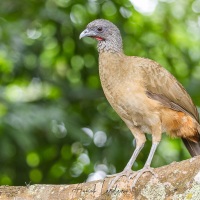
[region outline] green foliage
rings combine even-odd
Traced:
[[[185,86],[192,97],[196,105],[200,106],[200,67],[199,63],[200,57],[200,51],[199,47],[200,39],[199,0],[193,1],[174,1],[167,0],[158,2],[154,12],[146,16],[134,3],[135,7],[127,0],[104,1],[56,0],[38,1],[34,0],[28,1],[14,1],[9,0],[1,2],[0,10],[1,14],[0,21],[0,165],[0,185],[23,185],[30,182],[34,183],[65,184],[82,182],[89,178],[103,177],[107,173],[111,173],[122,170],[126,164],[134,149],[133,137],[107,102],[102,91],[98,75],[98,55],[96,49],[96,41],[89,38],[79,41],[79,34],[89,22],[97,18],[106,18],[116,24],[121,30],[126,54],[147,57],[157,61],[175,75],[180,82]],[[153,166],[157,167],[171,162],[186,159],[189,155],[179,139],[174,140],[164,137],[154,158]],[[149,140],[134,166],[136,170],[142,167],[147,157],[151,143],[148,135]]]

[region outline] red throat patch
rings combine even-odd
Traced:
[[[104,39],[100,37],[94,37],[95,39],[99,41],[103,41]]]

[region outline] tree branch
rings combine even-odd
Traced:
[[[162,200],[166,199],[169,200],[171,199],[176,200],[189,199],[196,200],[200,199],[200,156],[199,156],[178,163],[174,162],[169,165],[163,167],[157,168],[154,170],[158,177],[153,176],[151,173],[145,173],[138,181],[135,188],[131,192],[130,187],[134,179],[127,180],[126,177],[121,178],[116,184],[112,190],[108,192],[107,190],[109,182],[112,178],[107,178],[103,180],[96,181],[85,183],[69,185],[42,185],[20,186],[0,186],[0,199],[7,200],[77,200],[79,199],[84,200],[96,199],[94,200],[120,199],[127,200],[125,199],[140,200],[146,199],[153,200]]]

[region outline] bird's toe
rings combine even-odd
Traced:
[[[145,172],[149,172],[154,176],[157,178],[158,178],[158,176],[153,170],[155,169],[150,167],[151,166],[147,166],[145,167],[140,170],[135,174],[132,175],[128,178],[133,179],[134,178],[133,182],[131,186],[131,191],[135,186],[136,184],[139,179]]]
[[[109,178],[115,177],[109,182],[108,188],[108,191],[112,191],[111,190],[118,180],[124,176],[128,178],[134,173],[136,173],[130,169],[129,170],[125,170],[119,173],[111,175],[107,175],[108,179]]]

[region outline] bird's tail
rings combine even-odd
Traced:
[[[183,138],[182,139],[182,140],[189,152],[192,157],[199,155],[200,155],[200,141],[196,142],[193,142],[187,139]]]

